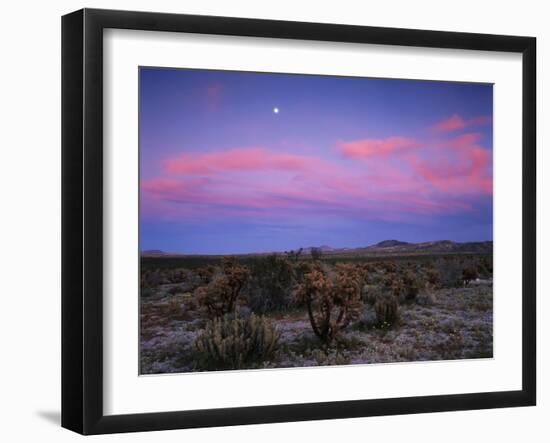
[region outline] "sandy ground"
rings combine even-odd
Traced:
[[[465,288],[443,289],[435,292],[435,300],[423,300],[401,305],[401,323],[389,329],[375,328],[375,317],[372,307],[366,306],[361,319],[347,328],[339,341],[327,349],[323,348],[313,333],[306,313],[297,311],[269,316],[281,334],[279,350],[273,360],[264,363],[263,367],[288,367],[418,361],[481,358],[491,358],[493,345],[492,286],[491,281],[479,281]],[[141,374],[186,372],[196,370],[194,363],[193,343],[204,324],[204,318],[197,313],[191,295],[183,294],[152,296],[141,302]]]

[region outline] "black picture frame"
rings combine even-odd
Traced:
[[[82,434],[96,434],[295,421],[524,406],[536,405],[536,95],[536,38],[524,37],[311,23],[173,14],[83,9],[64,16],[62,20],[62,426]],[[103,415],[103,345],[102,341],[103,309],[102,289],[103,279],[103,197],[103,147],[103,30],[109,28],[326,41],[522,53],[523,74],[522,123],[523,185],[522,364],[522,390],[477,393],[280,405],[120,415]]]

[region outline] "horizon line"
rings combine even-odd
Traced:
[[[151,248],[139,251],[140,256],[149,253],[157,253],[167,255],[201,256],[231,256],[248,255],[271,254],[286,254],[290,252],[295,252],[300,250],[307,250],[315,248],[322,249],[323,247],[327,247],[335,251],[342,250],[350,250],[363,249],[379,245],[381,243],[390,241],[394,241],[410,245],[416,245],[428,243],[449,242],[457,244],[472,243],[484,243],[493,242],[493,240],[456,241],[447,239],[420,241],[422,242],[410,242],[393,239],[387,239],[369,245],[349,247],[348,246],[334,247],[328,245],[312,246],[300,247],[292,249],[282,250],[275,250],[253,251],[246,252],[216,253],[185,252],[167,251],[163,250],[163,249]]]

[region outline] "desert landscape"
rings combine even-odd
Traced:
[[[481,83],[178,68],[143,67],[139,68],[139,174],[140,375],[158,374],[493,358],[493,84]]]
[[[141,258],[140,317],[140,374],[151,374],[219,370],[229,370],[485,358],[491,358],[493,350],[492,242],[459,243],[448,241],[412,243],[389,240],[365,248],[335,249],[325,246],[272,253],[223,256],[168,254],[161,251],[144,251]]]

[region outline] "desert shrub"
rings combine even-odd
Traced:
[[[432,306],[436,301],[436,297],[435,293],[434,286],[428,283],[420,292],[417,297],[416,301],[419,305],[426,306]]]
[[[407,270],[404,274],[402,280],[402,288],[401,292],[405,300],[410,301],[415,300],[420,291],[422,284],[420,280],[412,270]]]
[[[488,270],[486,267],[484,262],[482,261],[480,261],[476,263],[475,268],[479,276],[488,276],[489,274]]]
[[[142,288],[154,288],[162,284],[162,277],[161,272],[157,269],[153,270],[148,270],[142,273],[141,278],[140,284]]]
[[[300,284],[304,282],[305,275],[313,271],[314,267],[312,263],[304,261],[301,261],[294,264],[293,265],[293,270],[294,276],[296,283]]]
[[[335,349],[330,349],[326,351],[318,349],[314,349],[311,354],[315,360],[318,366],[324,366],[345,365],[350,363],[350,358]]]
[[[214,275],[216,271],[216,267],[212,265],[205,265],[207,266],[200,267],[195,270],[196,273],[200,280],[202,284],[206,284],[210,282]]]
[[[455,258],[445,257],[446,258],[441,258],[436,261],[435,266],[440,276],[440,286],[450,288],[458,287],[462,285],[462,273],[463,267],[459,261]]]
[[[303,251],[303,248],[301,248],[295,251],[293,250],[291,250],[284,253],[287,255],[288,260],[293,261],[291,262],[297,263]]]
[[[480,257],[476,259],[475,266],[474,266],[477,271],[479,276],[482,276],[488,278],[492,276],[493,270],[492,260],[488,257]]]
[[[364,332],[369,331],[378,326],[378,323],[374,309],[374,303],[371,305],[366,305],[363,311],[357,321],[353,325],[353,329]]]
[[[367,272],[364,279],[365,283],[369,284],[370,285],[376,285],[380,286],[383,285],[387,277],[384,272],[380,269],[376,269],[368,270]]]
[[[162,325],[166,325],[173,321],[189,321],[192,317],[190,310],[183,297],[171,297],[160,302],[152,302],[142,303],[140,311],[141,327],[153,324],[157,326]]]
[[[185,269],[173,269],[171,270],[165,270],[164,273],[165,279],[169,281],[167,282],[174,283],[178,283],[182,281],[186,278],[186,273],[189,272]]]
[[[431,267],[426,268],[425,271],[425,282],[435,288],[440,286],[441,284],[441,275],[439,271],[435,268],[430,266]]]
[[[193,271],[183,268],[178,268],[174,269],[145,269],[141,271],[140,286],[142,289],[146,288],[155,289],[162,285],[177,285],[181,286],[183,292],[191,290],[200,285],[200,281]]]
[[[398,299],[400,299],[403,294],[405,290],[405,285],[404,287],[403,279],[396,273],[387,273],[382,280],[382,293],[386,294],[390,293]]]
[[[175,285],[168,288],[167,292],[171,295],[175,295],[179,293],[183,293],[185,288],[182,287],[178,285]]]
[[[254,312],[263,313],[280,310],[287,309],[290,305],[292,301],[291,292],[294,281],[294,270],[292,264],[285,258],[273,254],[266,257],[259,258],[254,261],[250,268],[250,277],[248,287],[248,305]]]
[[[159,269],[155,271],[157,273],[157,277],[160,277],[161,284],[174,284],[181,283],[187,280],[191,274],[189,270],[184,268],[176,268],[174,269]]]
[[[186,313],[185,307],[181,300],[175,298],[171,298],[168,302],[163,308],[163,316],[169,319],[174,320],[182,320],[187,318]]]
[[[310,251],[310,253],[312,260],[317,261],[319,261],[320,260],[322,256],[322,252],[321,248],[313,247],[312,247]]]
[[[222,272],[214,277],[209,284],[198,288],[195,292],[198,302],[207,312],[210,317],[220,317],[226,314],[234,312],[237,305],[238,298],[249,276],[249,271],[247,267],[240,265],[235,259],[224,259],[222,265]]]
[[[466,267],[462,272],[462,279],[465,285],[467,285],[472,281],[477,279],[479,275],[477,269],[473,267]]]
[[[141,297],[143,298],[147,298],[152,296],[156,292],[152,289],[147,287],[143,287],[142,285],[140,292]]]
[[[397,271],[397,267],[395,263],[391,261],[381,262],[381,268],[387,273],[394,273]]]
[[[210,320],[195,341],[196,365],[199,369],[213,370],[232,369],[239,369],[247,367],[257,367],[273,358],[277,350],[280,336],[276,329],[269,320],[261,316],[252,315],[245,317],[241,317],[230,314],[223,317]]]
[[[376,300],[374,307],[378,325],[381,327],[390,327],[397,324],[400,319],[400,313],[398,299],[391,294],[385,294]]]
[[[338,264],[332,277],[326,275],[322,268],[318,266],[310,272],[305,274],[303,282],[298,287],[296,293],[296,301],[306,303],[308,315],[313,331],[318,338],[326,344],[330,343],[337,335],[353,321],[357,319],[361,313],[363,305],[361,298],[361,286],[357,270],[353,265],[343,264]]]
[[[186,292],[181,295],[182,300],[183,300],[187,310],[190,311],[194,311],[200,308],[200,307],[196,299],[191,292]]]
[[[367,273],[373,273],[377,271],[377,268],[375,263],[363,263],[362,266],[363,270]]]
[[[382,290],[380,286],[371,284],[365,284],[362,288],[362,298],[365,303],[372,305],[375,303],[377,298],[382,295]]]
[[[493,272],[493,263],[492,256],[490,257],[484,257],[481,262],[487,274],[487,276],[492,276]]]

